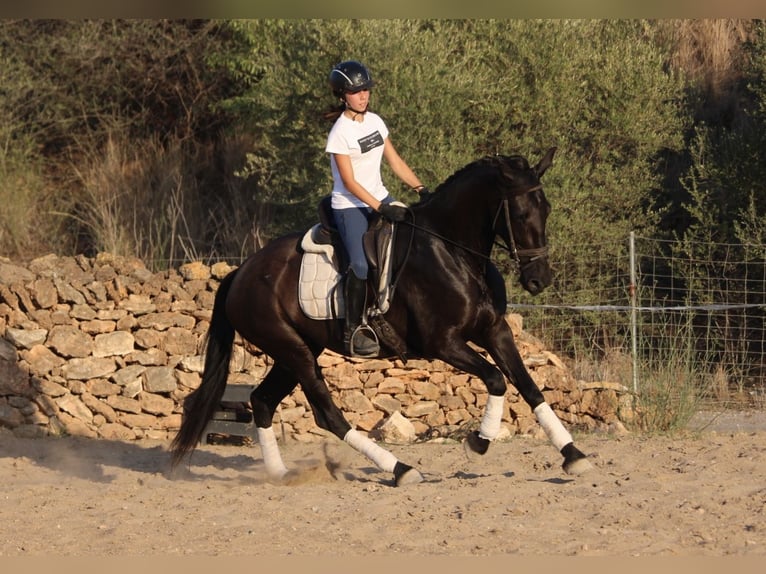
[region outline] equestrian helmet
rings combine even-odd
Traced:
[[[357,61],[344,61],[334,66],[329,76],[329,81],[333,94],[339,98],[343,98],[344,93],[353,93],[371,89],[375,84],[369,72],[365,66]]]

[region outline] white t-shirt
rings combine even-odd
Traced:
[[[344,115],[339,116],[329,133],[326,146],[326,153],[348,155],[351,161],[355,179],[378,200],[384,199],[388,194],[381,177],[381,166],[385,139],[390,135],[384,122],[376,113],[366,112],[361,122],[352,120]],[[334,183],[331,204],[334,209],[341,209],[355,207],[366,207],[368,206],[346,189],[340,176],[334,157],[331,154],[331,166]]]

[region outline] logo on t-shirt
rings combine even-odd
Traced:
[[[360,139],[358,141],[362,153],[365,153],[377,147],[384,145],[384,141],[380,133],[376,130],[375,132]]]

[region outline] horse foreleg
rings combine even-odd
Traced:
[[[573,438],[547,402],[535,383],[522,364],[523,374],[517,373],[518,378],[514,381],[517,388],[522,396],[532,409],[538,422],[551,442],[564,458],[562,468],[568,474],[577,475],[582,474],[593,467],[587,459],[586,455],[574,446]]]
[[[505,400],[504,394],[499,396],[490,394],[487,401],[478,432],[474,431],[467,436],[465,443],[470,452],[474,452],[483,455],[488,451],[490,442],[498,436],[500,429]]]
[[[479,429],[470,433],[466,438],[464,445],[468,454],[475,453],[482,455],[488,451],[490,442],[498,436],[500,430],[505,401],[505,394],[507,387],[503,374],[475,351],[466,343],[454,341],[440,347],[440,358],[454,367],[481,378],[487,388],[489,394]]]
[[[578,475],[590,470],[592,466],[585,454],[575,447],[572,436],[563,425],[559,418],[545,400],[543,395],[526,368],[515,344],[510,328],[503,322],[503,329],[495,340],[496,344],[488,348],[497,365],[514,385],[518,390],[522,397],[532,409],[538,422],[551,442],[559,451],[564,458],[562,468],[568,474]]]
[[[533,411],[539,423],[543,429],[551,443],[557,448],[564,458],[563,469],[567,474],[578,475],[584,473],[592,468],[591,464],[587,459],[586,455],[574,446],[573,438],[563,425],[558,417],[550,407],[547,402],[543,401]]]

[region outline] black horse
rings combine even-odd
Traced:
[[[472,162],[452,175],[428,196],[409,208],[409,219],[397,225],[392,255],[397,281],[396,291],[383,318],[391,336],[381,339],[381,356],[403,355],[386,341],[401,341],[406,355],[441,360],[484,381],[490,395],[478,430],[468,435],[465,445],[470,451],[484,454],[500,429],[507,377],[531,408],[551,441],[564,457],[563,470],[577,475],[592,467],[548,404],[526,369],[505,318],[507,304],[504,280],[489,258],[498,235],[517,262],[522,286],[535,295],[551,283],[545,229],[550,207],[539,180],[552,163],[554,147],[533,167],[522,156],[491,156]],[[272,479],[280,479],[287,473],[271,426],[277,405],[300,383],[319,427],[328,430],[366,456],[381,469],[393,473],[396,485],[421,482],[422,474],[361,433],[352,428],[333,401],[316,360],[325,348],[343,353],[343,324],[341,319],[319,320],[308,318],[299,305],[297,285],[302,254],[300,233],[276,238],[224,278],[218,287],[207,337],[205,365],[200,386],[185,399],[183,423],[171,446],[173,466],[194,449],[219,403],[226,384],[235,332],[271,357],[275,363],[251,396],[252,410],[266,471]],[[495,366],[469,346],[469,342],[484,348],[494,360]]]

